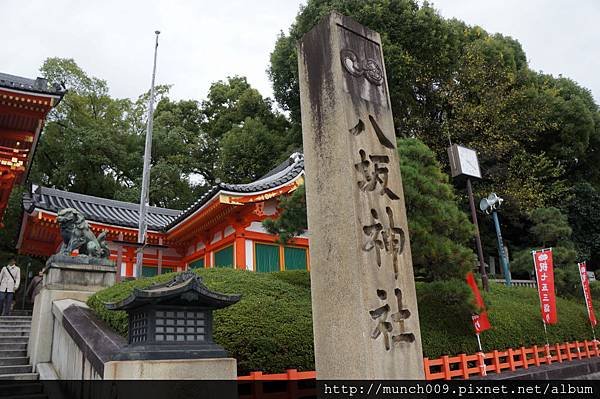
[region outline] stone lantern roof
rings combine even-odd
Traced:
[[[153,305],[182,306],[198,306],[207,309],[220,309],[237,303],[241,297],[240,295],[230,295],[213,292],[206,287],[203,282],[201,277],[197,275],[192,271],[188,271],[178,275],[171,281],[161,284],[154,285],[144,289],[135,288],[132,294],[128,297],[116,303],[107,303],[106,308],[110,310],[132,310],[142,306]]]

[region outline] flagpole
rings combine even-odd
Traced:
[[[149,186],[152,139],[154,104],[156,65],[157,61],[158,39],[160,33],[157,29],[156,33],[153,69],[149,101],[148,106],[147,130],[146,132],[143,171],[142,184],[139,213],[138,243],[139,245],[136,256],[136,277],[139,278],[142,276],[143,256],[146,238],[147,228],[147,207],[149,203]]]

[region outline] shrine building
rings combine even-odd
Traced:
[[[142,275],[149,276],[192,268],[229,267],[264,272],[287,270],[310,270],[307,235],[296,237],[284,245],[278,243],[277,236],[268,233],[262,226],[263,219],[278,217],[278,197],[296,190],[304,181],[304,160],[302,154],[295,153],[290,158],[257,181],[247,184],[234,184],[218,183],[192,205],[183,211],[154,207],[148,207],[148,224],[147,243],[144,249]],[[57,212],[64,208],[73,208],[84,214],[94,235],[106,230],[111,257],[120,267],[120,277],[137,277],[135,268],[139,213],[138,204],[73,193],[46,187],[33,186],[23,197],[23,214],[17,246],[20,253],[36,256],[47,257],[58,251],[62,241],[56,218]]]
[[[2,222],[9,198],[15,184],[20,184],[26,180],[31,163],[40,134],[49,111],[59,103],[66,91],[56,86],[51,87],[45,79],[39,78],[34,80],[2,73],[0,73],[0,227],[3,227]]]

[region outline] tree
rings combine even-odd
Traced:
[[[500,34],[490,35],[480,27],[467,25],[460,21],[444,19],[426,2],[421,4],[415,0],[310,0],[301,9],[289,31],[278,36],[271,57],[269,72],[276,99],[283,109],[289,111],[293,129],[300,125],[300,117],[297,71],[296,41],[330,11],[336,10],[379,32],[382,39],[389,90],[397,137],[417,137],[433,150],[444,168],[448,168],[446,150],[448,139],[478,151],[484,180],[475,187],[477,197],[487,196],[491,191],[496,191],[506,199],[505,223],[508,240],[518,242],[526,235],[527,214],[536,208],[568,203],[571,199],[572,185],[587,180],[600,189],[600,171],[596,166],[600,161],[600,114],[590,92],[570,79],[552,76],[533,71],[528,67],[526,54],[517,40]],[[492,245],[495,238],[490,234],[486,239]]]
[[[61,81],[69,90],[59,105],[52,113],[38,144],[37,155],[34,159],[30,179],[38,183],[80,193],[112,198],[121,190],[131,188],[135,179],[134,166],[139,160],[141,144],[140,137],[130,130],[128,115],[132,109],[132,101],[112,99],[108,93],[108,87],[105,81],[89,76],[71,59],[48,58],[41,69],[42,75],[51,81]]]
[[[600,209],[597,207],[600,202],[600,193],[590,183],[580,183],[574,186],[573,201],[568,204],[568,215],[569,223],[573,230],[572,238],[577,249],[579,259],[588,261],[589,270],[597,269],[600,258],[600,231],[597,226],[600,226]]]
[[[465,275],[475,264],[475,255],[469,247],[474,233],[473,227],[466,215],[458,207],[453,189],[431,150],[418,139],[398,139],[398,149],[408,220],[414,272],[421,277],[430,280],[437,280],[454,278],[463,279]],[[303,191],[297,190],[292,196],[281,200],[280,208],[282,212],[277,220],[266,220],[263,224],[267,230],[273,234],[279,234],[281,240],[285,241],[294,236],[303,232],[307,225],[306,218],[306,202]]]
[[[287,155],[285,142],[277,133],[270,130],[260,119],[247,117],[240,126],[235,126],[223,135],[220,145],[217,169],[217,174],[222,180],[231,182],[246,183],[254,181],[267,173],[281,157]]]
[[[511,266],[512,273],[528,273],[529,279],[533,277],[533,261],[531,249],[553,248],[553,262],[555,273],[555,286],[558,296],[571,297],[577,294],[577,285],[579,280],[576,262],[577,253],[574,244],[571,240],[572,230],[568,222],[567,216],[554,206],[547,208],[538,208],[531,212],[529,217],[531,224],[529,230],[530,246],[516,253]]]
[[[423,134],[437,135],[441,128],[441,123],[444,112],[444,99],[439,96],[441,85],[452,78],[453,65],[457,63],[462,49],[470,34],[463,22],[455,20],[445,20],[426,3],[421,7],[416,0],[378,0],[366,2],[359,0],[310,0],[301,9],[288,34],[280,33],[270,58],[271,64],[268,71],[273,84],[275,98],[283,109],[290,112],[291,120],[296,124],[300,124],[300,107],[295,43],[323,17],[333,10],[352,17],[360,23],[380,32],[385,50],[385,64],[396,127],[401,128],[401,135],[419,136]]]
[[[416,274],[435,280],[454,278],[462,279],[475,264],[475,255],[471,249],[474,229],[466,214],[459,209],[454,191],[433,152],[418,139],[398,140],[398,150],[406,203],[414,270]]]
[[[207,133],[207,144],[214,163],[214,171],[212,176],[206,176],[212,181],[217,177],[233,183],[247,182],[261,176],[274,166],[289,156],[288,149],[290,142],[288,135],[289,131],[289,123],[283,115],[273,110],[271,99],[263,98],[258,91],[250,86],[244,77],[236,76],[212,84],[207,99],[202,104],[203,119],[201,125],[202,130]]]
[[[302,185],[288,196],[281,198],[278,205],[280,213],[279,217],[275,219],[266,219],[262,224],[268,232],[279,236],[279,242],[284,244],[294,237],[304,233],[307,227],[307,218],[306,201],[305,186]]]

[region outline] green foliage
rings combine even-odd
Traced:
[[[268,232],[272,234],[278,235],[278,239],[280,243],[286,243],[295,236],[302,234],[307,227],[307,214],[306,205],[305,186],[302,185],[290,195],[286,197],[282,197],[279,202],[280,216],[275,219],[267,219],[263,221],[263,225]]]
[[[453,188],[448,182],[448,176],[444,174],[432,151],[418,139],[398,139],[398,151],[403,182],[414,269],[416,274],[435,280],[447,279],[452,277],[462,279],[474,265],[474,254],[468,247],[473,236],[474,230],[465,213],[458,208]]]
[[[578,250],[578,257],[582,260],[588,259],[588,265],[596,269],[600,261],[600,231],[597,226],[600,226],[600,209],[598,205],[600,202],[600,193],[590,183],[580,183],[574,186],[574,197],[568,206],[568,215],[569,223],[573,230],[572,238]]]
[[[382,38],[391,103],[398,137],[417,137],[435,152],[439,161],[446,165],[448,139],[477,150],[484,178],[475,188],[478,199],[495,191],[507,201],[504,210],[503,229],[508,243],[521,245],[527,229],[527,214],[536,208],[568,203],[571,198],[571,187],[578,182],[588,181],[596,187],[600,187],[600,170],[596,166],[600,161],[600,113],[589,90],[566,78],[557,78],[534,71],[528,67],[526,54],[517,40],[498,34],[491,35],[478,26],[468,26],[461,21],[445,19],[426,2],[422,3],[415,0],[309,0],[300,10],[288,33],[281,33],[276,40],[269,69],[275,97],[282,108],[289,111],[292,123],[296,126],[300,123],[297,59],[295,43],[323,17],[331,11],[336,10],[379,32]],[[493,247],[495,238],[492,234],[486,234],[487,246]]]
[[[215,312],[215,340],[238,359],[238,372],[243,375],[250,371],[280,372],[288,368],[297,368],[301,370],[314,370],[312,323],[309,273],[302,271],[290,271],[264,274],[230,269],[201,269],[196,271],[211,289],[226,293],[242,293],[242,300],[238,304]],[[471,290],[461,279],[416,284],[424,357],[435,358],[445,354],[474,353],[478,350],[470,316],[473,309]],[[484,351],[545,344],[537,291],[531,288],[515,287],[508,288],[498,284],[492,284],[490,293],[483,293],[492,327],[481,334]],[[107,311],[102,303],[117,301],[128,296],[135,287],[145,287],[155,282],[163,282],[172,278],[173,273],[145,279],[120,283],[91,296],[87,304],[119,334],[127,335],[126,313]],[[559,323],[548,327],[550,343],[591,339],[586,308],[582,303],[559,298],[557,302]],[[600,282],[592,284],[592,296],[600,297],[598,293]]]
[[[527,272],[530,279],[534,277],[533,257],[530,250],[552,247],[556,294],[567,298],[577,296],[579,280],[576,259],[577,254],[574,244],[570,239],[572,231],[570,227],[566,216],[559,209],[551,207],[549,208],[536,208],[530,215],[531,226],[529,230],[529,247],[517,252],[511,266],[511,272]]]
[[[492,328],[482,333],[481,338],[484,351],[496,349],[517,348],[521,346],[545,345],[545,339],[541,319],[538,293],[536,289],[524,287],[506,287],[500,284],[492,284],[490,292],[483,292],[484,300],[491,305],[488,314]],[[477,342],[473,332],[467,325],[470,321],[459,319],[454,315],[439,308],[435,309],[424,304],[419,297],[419,307],[425,356],[434,358],[444,354],[473,353],[477,351]],[[557,297],[558,324],[547,326],[550,344],[577,340],[592,339],[586,308],[582,303]],[[421,287],[418,286],[418,294]]]
[[[238,370],[240,374],[256,370],[268,372],[281,372],[288,368],[297,368],[301,370],[314,370],[311,305],[310,299],[309,278],[308,272],[259,273],[227,269],[197,269],[196,272],[201,275],[209,288],[218,292],[242,294],[242,300],[237,304],[214,313],[214,339],[238,360]],[[102,302],[113,302],[127,297],[135,287],[147,286],[154,282],[162,282],[172,278],[172,273],[147,279],[121,283],[98,293],[88,300],[88,305],[119,333],[125,335],[127,330],[126,317],[125,312],[111,312],[106,310]]]
[[[474,264],[474,254],[468,247],[474,233],[473,228],[466,215],[458,208],[454,191],[431,150],[418,139],[398,139],[398,151],[402,176],[411,243],[414,273],[428,280],[435,280],[453,278],[463,278]],[[280,205],[281,213],[277,219],[264,221],[263,225],[272,234],[277,234],[282,243],[303,232],[307,225],[306,216],[306,200],[303,188],[294,192],[291,196],[281,199]]]
[[[226,181],[236,183],[244,183],[257,179],[288,156],[287,150],[289,143],[289,123],[283,115],[273,110],[271,100],[263,97],[256,89],[252,88],[244,77],[235,76],[211,84],[207,100],[202,102],[202,111],[203,117],[201,127],[209,136],[210,153],[215,164],[214,176]]]
[[[239,126],[235,126],[223,135],[220,144],[218,169],[220,177],[225,181],[233,181],[243,183],[255,181],[268,172],[274,166],[274,162],[287,155],[285,143],[277,132],[271,131],[260,119],[248,117]]]

